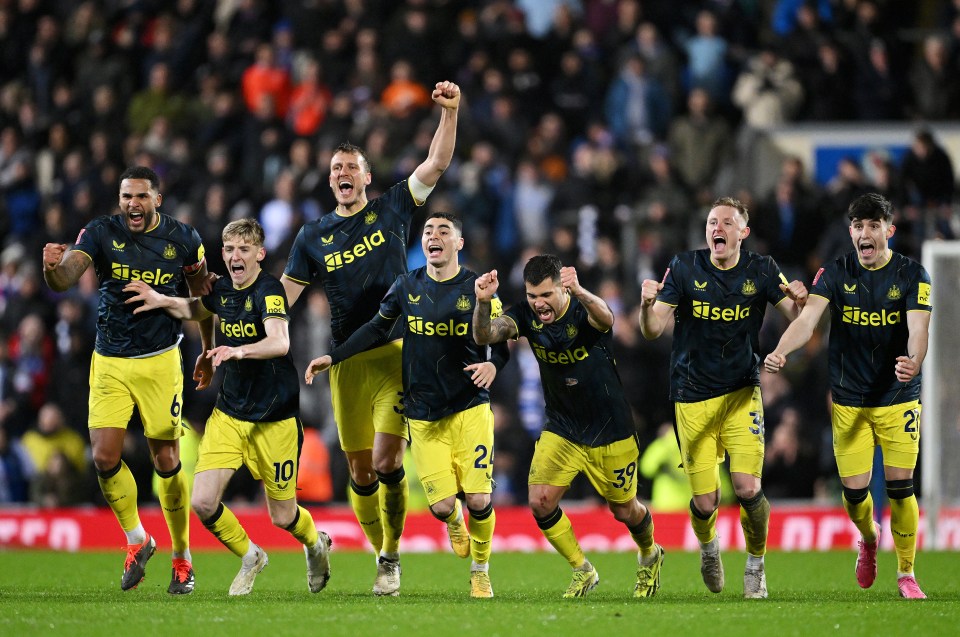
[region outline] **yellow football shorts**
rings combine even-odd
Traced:
[[[147,438],[161,440],[178,440],[184,433],[182,422],[182,396],[183,380],[182,361],[179,348],[175,347],[161,354],[144,358],[128,358],[104,356],[94,352],[91,361],[89,376],[89,428],[126,428],[132,415],[134,404],[138,408]]]
[[[414,464],[430,506],[461,491],[465,493],[492,493],[494,426],[493,414],[489,404],[482,404],[435,421],[408,420]]]
[[[200,443],[195,473],[215,469],[228,469],[237,470],[241,464],[246,466],[254,478],[263,481],[265,492],[269,498],[280,501],[294,499],[296,492],[299,453],[302,442],[302,434],[300,422],[295,417],[273,422],[249,422],[232,417],[215,408],[208,420]]]
[[[718,397],[691,403],[675,403],[675,411],[682,461],[694,495],[700,495],[713,492],[720,488],[719,466],[723,463],[726,452],[730,457],[730,469],[732,473],[742,473],[762,477],[764,442],[763,408],[759,386],[749,386]]]
[[[330,367],[331,398],[341,446],[346,453],[373,449],[375,431],[407,438],[407,430],[402,414],[402,371],[401,367],[402,341],[394,341],[380,347],[364,352]]]
[[[528,477],[528,484],[541,484],[564,487],[569,486],[579,473],[583,472],[596,490],[607,502],[617,504],[627,502],[636,497],[636,478],[639,452],[636,439],[630,437],[603,446],[593,447],[572,442],[552,432],[544,431],[537,442]]]
[[[921,406],[918,400],[884,407],[854,407],[834,404],[832,418],[833,445],[840,477],[849,477],[870,472],[873,466],[874,448],[878,444],[882,447],[884,466],[911,469],[915,469],[919,452]]]

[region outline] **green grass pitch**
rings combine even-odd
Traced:
[[[231,599],[226,593],[240,562],[226,551],[194,554],[197,584],[194,594],[180,598],[168,595],[169,560],[159,553],[149,562],[146,580],[136,590],[124,593],[118,589],[123,552],[71,554],[33,551],[1,551],[0,556],[0,635],[119,635],[125,637],[146,635],[315,636],[385,637],[394,635],[492,637],[645,635],[722,637],[728,635],[813,636],[960,635],[960,552],[921,552],[918,557],[918,579],[930,599],[922,602],[902,600],[896,595],[894,554],[880,553],[878,580],[870,591],[859,590],[853,576],[855,553],[769,553],[767,559],[769,600],[742,600],[743,553],[724,553],[727,586],[719,596],[709,593],[700,581],[698,554],[670,550],[666,556],[660,593],[650,601],[631,598],[636,566],[634,554],[612,553],[590,555],[601,576],[601,583],[585,600],[561,600],[571,570],[556,553],[494,554],[490,570],[495,592],[494,600],[470,600],[468,580],[469,562],[447,554],[407,554],[403,556],[403,589],[399,598],[375,598],[370,591],[375,568],[372,553],[332,553],[332,578],[326,590],[314,596],[307,591],[303,553],[271,551],[269,567],[259,576],[251,596]]]

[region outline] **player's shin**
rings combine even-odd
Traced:
[[[754,556],[761,556],[765,555],[770,513],[770,505],[761,489],[752,498],[738,498],[741,507],[740,514],[741,525],[743,529],[747,553]]]
[[[402,466],[391,473],[382,474],[377,472],[381,485],[380,494],[380,505],[383,530],[383,540],[382,553],[393,554],[399,552],[399,545],[406,519],[408,496],[408,483]]]
[[[564,557],[573,568],[580,568],[586,560],[585,556],[576,538],[570,520],[559,507],[543,518],[535,518],[538,526],[545,537],[560,555]]]
[[[288,525],[285,528],[296,540],[305,546],[312,547],[316,545],[319,535],[314,521],[310,513],[298,504],[293,521]]]
[[[851,520],[860,532],[863,540],[869,543],[875,542],[877,537],[874,519],[874,503],[868,487],[857,489],[850,488],[843,486],[843,505]]]
[[[227,548],[236,555],[242,558],[247,554],[250,547],[250,541],[246,532],[233,512],[221,502],[212,516],[201,523]]]
[[[471,541],[471,556],[474,563],[483,564],[488,562],[491,554],[491,544],[495,526],[496,516],[492,503],[488,503],[483,509],[479,510],[468,509],[470,515],[469,530]]]
[[[379,554],[383,546],[384,537],[380,514],[379,491],[380,483],[378,479],[369,485],[359,485],[351,479],[349,494],[350,502],[361,528],[375,552]]]
[[[912,574],[914,569],[914,562],[916,554],[917,533],[919,525],[919,512],[917,500],[913,488],[913,479],[893,480],[887,482],[887,493],[890,505],[890,527],[894,542],[898,563],[898,575]]]
[[[190,497],[188,484],[180,462],[176,467],[169,472],[155,471],[159,477],[158,486],[158,498],[170,533],[173,553],[176,557],[186,557],[189,546],[189,518],[190,510],[189,505]]]
[[[122,529],[128,533],[140,527],[137,504],[137,486],[132,473],[122,460],[113,468],[103,472],[97,471],[99,485],[108,505],[114,513]],[[144,537],[134,538],[128,537],[128,542],[143,541]]]

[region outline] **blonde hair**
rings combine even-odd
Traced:
[[[229,223],[222,231],[222,239],[224,243],[229,239],[236,238],[241,239],[253,245],[263,247],[265,240],[265,233],[261,225],[254,218],[243,218]]]

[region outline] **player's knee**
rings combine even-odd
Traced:
[[[454,505],[452,502],[448,503],[447,501],[443,501],[430,505],[429,507],[431,514],[437,519],[444,522],[452,513],[454,509]]]
[[[377,475],[384,474],[391,474],[401,469],[403,465],[402,463],[403,459],[402,454],[398,457],[388,454],[387,455],[376,457],[374,460],[374,470]]]
[[[615,519],[619,522],[626,524],[631,523],[638,515],[641,504],[635,499],[624,503],[618,503],[608,502],[608,506]]]
[[[752,483],[736,485],[734,489],[736,497],[741,501],[750,500],[756,497],[761,490],[759,483],[759,481],[756,483]]]
[[[720,500],[720,496],[719,492],[714,492],[710,493],[704,494],[694,496],[692,501],[698,512],[708,517],[719,507]]]
[[[470,493],[465,495],[465,500],[468,509],[472,511],[479,511],[485,509],[490,504],[491,500],[490,494],[484,493]]]
[[[293,521],[295,516],[298,512],[296,508],[289,510],[285,509],[279,510],[270,510],[269,513],[272,524],[277,527],[283,529],[287,529]]]
[[[218,508],[219,502],[205,497],[199,496],[195,493],[191,500],[191,507],[201,521],[207,520],[214,515]]]
[[[114,453],[112,451],[100,449],[95,447],[93,450],[92,457],[96,471],[101,474],[114,470],[120,463],[120,452]]]
[[[528,501],[529,506],[535,518],[542,518],[547,516],[557,508],[557,503],[555,502],[544,493],[537,493],[531,490]]]

